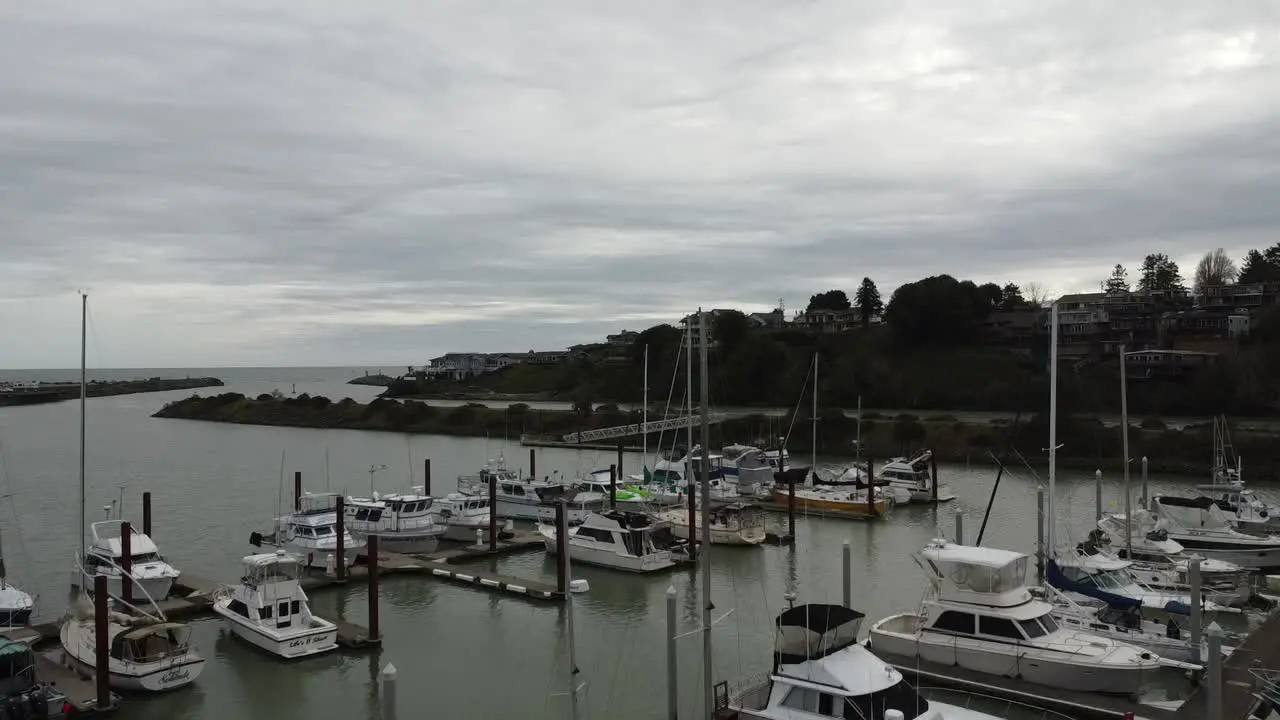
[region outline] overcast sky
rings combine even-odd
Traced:
[[[939,272],[980,281],[1040,283],[1058,292],[1093,290],[1116,261],[1135,269],[1146,252],[1168,252],[1189,276],[1199,254],[1221,245],[1234,256],[1280,238],[1280,16],[1265,2],[797,2],[784,0],[457,2],[320,2],[316,0],[40,0],[0,4],[0,367],[68,367],[78,365],[78,288],[90,292],[93,358],[115,367],[420,363],[442,351],[551,349],[677,318],[698,306],[801,309],[812,293],[873,277],[887,299],[897,285]]]

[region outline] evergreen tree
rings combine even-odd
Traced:
[[[876,284],[868,277],[864,277],[859,287],[855,293],[854,307],[858,310],[864,328],[869,326],[872,318],[882,314],[884,310],[884,304]]]

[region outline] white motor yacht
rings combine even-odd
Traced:
[[[723,471],[725,479],[736,485],[740,495],[749,496],[768,489],[773,484],[775,473],[779,472],[778,461],[778,450],[762,450],[753,446],[735,444],[724,447],[719,454],[724,458]],[[783,461],[785,466],[786,458],[784,453]]]
[[[1181,544],[1169,538],[1165,530],[1155,528],[1155,519],[1147,510],[1139,508],[1132,514],[1130,547],[1126,546],[1124,538],[1125,518],[1124,514],[1108,514],[1098,521],[1098,530],[1090,534],[1090,540],[1082,548],[1094,543],[1099,550],[1119,559],[1132,561],[1130,571],[1138,581],[1161,590],[1189,591],[1189,554]],[[1229,605],[1247,603],[1254,594],[1249,571],[1234,563],[1203,557],[1200,562],[1200,573],[1202,588],[1211,595],[1210,599]]]
[[[733,503],[725,505],[712,507],[710,513],[710,538],[712,544],[739,545],[757,545],[763,543],[766,538],[765,518],[762,510],[759,506],[748,503]],[[675,507],[652,513],[658,520],[669,523],[675,537],[685,540],[689,540],[689,513],[686,507]],[[702,534],[702,519],[700,510],[695,512],[696,539],[701,542]]]
[[[329,570],[337,565],[337,546],[338,542],[336,505],[337,493],[305,493],[298,499],[299,507],[294,513],[277,519],[276,531],[273,539],[275,545],[304,558],[304,567]],[[356,538],[344,527],[343,532],[343,561],[347,567],[353,566],[359,554],[366,544],[364,540]],[[251,545],[257,538],[256,534],[251,536]]]
[[[221,588],[214,597],[213,611],[226,620],[233,634],[277,656],[289,659],[325,653],[337,647],[337,625],[312,614],[305,593],[298,582],[302,569],[301,558],[279,549],[274,553],[249,555],[243,558],[244,573],[238,586]]]
[[[1231,520],[1210,497],[1191,498],[1159,496],[1151,500],[1152,511],[1157,519],[1157,528],[1166,531],[1169,538],[1175,540],[1187,550],[1209,558],[1226,561],[1248,568],[1280,568],[1280,536],[1243,533],[1234,528]]]
[[[1114,557],[1083,545],[1069,552],[1060,552],[1047,561],[1045,576],[1047,582],[1077,600],[1091,598],[1122,605],[1124,600],[1137,601],[1144,612],[1148,614],[1170,611],[1180,614],[1187,614],[1191,605],[1190,589],[1179,587],[1168,589],[1157,588],[1140,581],[1133,575],[1131,562]],[[1220,602],[1222,594],[1209,589],[1203,589],[1203,608],[1208,611],[1220,612],[1232,610]]]
[[[108,595],[117,598],[123,597],[123,562],[124,544],[122,536],[123,520],[103,520],[90,525],[90,541],[81,566],[81,579],[86,590],[92,592],[95,575],[106,575],[108,583]],[[136,601],[158,601],[166,598],[180,573],[161,556],[156,545],[149,536],[132,526],[129,538],[130,569],[128,574],[132,579],[132,599]]]
[[[181,688],[194,682],[203,669],[205,661],[193,648],[190,639],[190,628],[185,624],[112,613],[108,621],[109,655],[109,683],[112,689],[157,692]],[[87,602],[87,595],[82,595],[76,606],[61,625],[60,638],[66,662],[83,675],[92,677],[96,666],[95,622],[92,609]]]
[[[946,484],[937,484],[936,499],[934,493],[935,480],[932,469],[932,452],[926,449],[917,452],[910,457],[892,457],[880,470],[879,478],[896,490],[902,490],[909,493],[909,501],[914,503],[947,502],[957,498]]]
[[[584,563],[633,572],[654,572],[675,566],[673,551],[676,541],[669,524],[645,514],[618,510],[610,510],[600,513],[592,513],[579,525],[568,528],[570,556],[574,563]],[[556,535],[556,527],[542,523],[539,527],[547,551],[554,554],[559,551]]]
[[[445,527],[443,538],[457,542],[474,542],[477,536],[477,531],[486,531],[490,523],[490,508],[488,498],[465,495],[460,493],[450,493],[444,497],[436,499],[433,509]]]
[[[503,518],[526,519],[547,522],[554,521],[556,505],[562,497],[566,498],[570,525],[582,522],[589,513],[604,508],[608,498],[605,494],[578,491],[558,477],[559,473],[543,478],[521,478],[515,470],[507,469],[501,457],[497,461],[489,463],[476,475],[458,477],[457,489],[459,493],[477,497],[489,497],[491,483],[494,487],[498,515]]]
[[[989,548],[958,545],[935,539],[915,557],[929,579],[930,587],[920,612],[893,615],[879,621],[871,628],[869,644],[874,651],[909,660],[915,658],[945,666],[959,666],[979,673],[1020,678],[1029,682],[1074,691],[1136,695],[1150,673],[1165,663],[1157,656],[1134,645],[1063,627],[1055,619],[1053,606],[1032,596],[1025,583],[1028,557],[1024,554]]]
[[[0,628],[21,627],[28,624],[34,607],[34,600],[30,594],[0,578]]]
[[[1234,523],[1236,528],[1246,532],[1266,534],[1280,532],[1280,512],[1274,507],[1260,499],[1253,489],[1248,488],[1236,477],[1221,483],[1198,485],[1197,489],[1211,493],[1215,503]]]
[[[378,536],[380,549],[401,553],[429,553],[435,551],[447,526],[434,520],[435,513],[432,509],[434,499],[417,491],[379,496],[376,492],[372,498],[348,498],[345,504],[345,526],[354,537],[365,542],[370,535]]]
[[[792,608],[778,616],[774,655],[771,671],[764,682],[747,682],[730,693],[725,686],[728,709],[744,720],[799,720],[803,718],[863,718],[877,720],[896,717],[905,720],[1002,720],[995,716],[928,699],[920,695],[898,672],[857,642],[859,627],[864,615],[852,609],[836,605],[809,604]]]

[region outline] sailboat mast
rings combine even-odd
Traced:
[[[694,356],[693,345],[693,316],[690,317],[686,330],[687,353],[686,364],[686,379],[687,383],[686,398],[687,416],[693,416],[693,361]],[[685,469],[686,481],[689,486],[689,490],[692,494],[694,480],[692,472],[693,428],[692,422],[687,420],[687,445]]]
[[[710,716],[713,706],[712,625],[712,612],[714,607],[711,596],[710,552],[711,548],[709,453],[709,421],[708,414],[709,396],[708,345],[706,335],[706,318],[699,307],[700,349],[700,421],[702,438],[701,499],[701,547],[703,615],[703,664],[704,694],[706,714]]]
[[[1055,300],[1051,305],[1050,321],[1051,329],[1050,354],[1050,395],[1048,492],[1046,519],[1048,526],[1046,535],[1048,540],[1047,555],[1052,556],[1056,548],[1055,516],[1053,507],[1054,503],[1056,482],[1057,418],[1058,345],[1059,325],[1059,313],[1058,304]]]
[[[86,339],[87,313],[87,294],[82,293],[82,312],[80,374],[80,416],[79,439],[79,502],[80,506],[79,531],[79,546],[76,552],[76,557],[83,553],[86,547],[85,529],[86,517],[86,444],[87,366]]]
[[[819,355],[815,351],[813,364],[814,380],[814,386],[812,402],[811,435],[811,461],[810,472],[812,477],[816,480],[816,458],[817,436],[818,400],[818,381]]]
[[[648,387],[649,359],[649,347],[647,343],[644,347],[644,362],[643,377],[642,406],[642,436],[642,482],[644,479],[644,468],[647,468],[648,457],[647,454],[647,437],[648,407],[647,395]]]
[[[856,464],[855,467],[860,466],[861,454],[861,433],[862,411],[862,399],[859,394],[858,399],[856,426],[856,439],[857,443],[855,459]]]
[[[1121,414],[1122,418],[1123,486],[1124,494],[1125,530],[1125,545],[1128,559],[1132,560],[1132,518],[1130,484],[1129,433],[1126,366],[1127,355],[1125,345],[1121,344],[1120,349]]]

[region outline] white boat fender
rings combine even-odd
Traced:
[[[589,591],[590,588],[589,583],[585,578],[578,578],[570,581],[569,586],[570,592],[577,593],[581,593]]]

